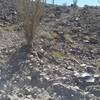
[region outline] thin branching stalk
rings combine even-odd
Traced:
[[[97,0],[99,4],[100,4],[100,0]]]
[[[77,7],[77,4],[78,0],[73,0],[73,6],[76,7]]]
[[[23,22],[24,36],[26,40],[28,45],[31,45],[32,43],[32,41],[35,36],[37,27],[38,27],[41,20],[40,21],[42,14],[43,16],[43,6],[41,2],[41,0],[35,0],[34,2],[31,0],[17,0],[18,4],[18,8],[17,6],[18,9],[19,17],[22,22]]]
[[[54,0],[52,0],[52,4],[54,5]]]

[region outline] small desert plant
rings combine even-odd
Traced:
[[[47,3],[46,0],[42,1],[46,4]]]
[[[78,0],[73,0],[73,6],[76,7],[77,7],[77,4]]]
[[[97,0],[99,4],[100,4],[100,0]]]
[[[96,66],[100,68],[100,59],[97,59],[96,62]]]
[[[52,56],[59,59],[65,57],[65,54],[62,52],[58,50],[53,50],[50,52]]]
[[[54,0],[52,0],[52,4],[54,5]]]
[[[24,35],[28,45],[32,45],[32,41],[36,33],[36,30],[39,25],[41,17],[43,13],[43,6],[41,2],[41,0],[35,0],[33,3],[33,0],[16,0],[17,4],[18,15],[21,22],[23,23]]]

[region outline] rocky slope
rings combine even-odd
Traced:
[[[33,41],[34,43],[33,48],[29,52],[24,44],[25,40],[18,35],[21,34],[21,26],[17,25],[19,24],[16,19],[17,13],[15,6],[12,4],[11,0],[0,0],[0,38],[0,100],[100,100],[100,43],[100,36],[99,32],[100,28],[99,26],[100,18],[100,7],[90,7],[86,6],[83,8],[77,8],[61,6],[57,6],[47,5],[45,8],[45,13],[42,20],[41,24],[35,37]]]

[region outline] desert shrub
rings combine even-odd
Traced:
[[[100,4],[100,0],[97,0],[99,4]]]
[[[17,4],[18,16],[19,19],[22,23],[23,28],[24,32],[23,31],[24,35],[24,36],[26,40],[28,45],[32,45],[32,41],[36,33],[36,30],[40,23],[42,14],[43,14],[43,6],[41,2],[41,0],[35,0],[33,3],[33,0],[16,0],[17,3],[15,4]]]
[[[73,0],[73,6],[76,7],[77,7],[77,4],[78,0]]]
[[[54,5],[54,0],[52,0],[52,4]]]

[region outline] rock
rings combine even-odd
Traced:
[[[30,82],[32,80],[31,77],[32,76],[27,76],[27,78]]]
[[[92,85],[96,83],[96,79],[93,75],[86,72],[78,73],[79,72],[74,72],[75,79],[74,79],[77,84],[81,86],[85,87],[89,85]]]
[[[86,67],[85,68],[88,73],[90,73],[94,74],[95,72],[95,68],[94,67],[90,65],[86,65]]]
[[[80,73],[76,71],[74,71],[74,76],[76,77],[80,77]]]
[[[23,100],[31,100],[33,99],[26,98]]]
[[[49,18],[55,18],[55,15],[53,13],[49,15]]]
[[[10,99],[11,100],[20,100],[16,94],[12,94],[14,95],[8,95]]]
[[[85,93],[81,94],[81,91],[79,89],[79,88],[71,86],[64,85],[60,83],[54,83],[53,86],[53,91],[55,92],[57,97],[60,97],[60,100],[76,100],[87,99],[88,97],[83,94]]]
[[[0,95],[0,100],[12,100],[6,95]]]
[[[89,40],[83,40],[84,43],[89,43]]]
[[[41,85],[40,78],[40,72],[36,70],[34,70],[32,74],[31,79],[32,86],[40,86]]]
[[[93,77],[91,77],[85,81],[88,83],[94,83],[95,82],[95,78]]]
[[[77,21],[81,18],[78,17],[76,17],[75,20]]]
[[[76,54],[81,54],[81,52],[80,48],[71,48],[70,51],[71,53]]]
[[[98,97],[100,96],[100,86],[98,85],[94,85],[96,86],[89,86],[85,89],[87,90],[92,94],[93,94]],[[99,100],[98,98],[97,100]]]
[[[75,70],[71,67],[73,66],[68,66],[67,69],[72,71]]]
[[[50,100],[51,97],[47,91],[44,91],[44,92],[38,95],[37,100]]]
[[[92,38],[89,40],[91,44],[97,44],[97,40]]]
[[[79,66],[83,67],[86,67],[86,64],[82,64]]]
[[[86,78],[87,78],[91,76],[89,73],[85,72],[81,73],[81,76],[79,77]]]
[[[94,77],[97,83],[100,83],[100,75],[98,74],[94,74]]]

